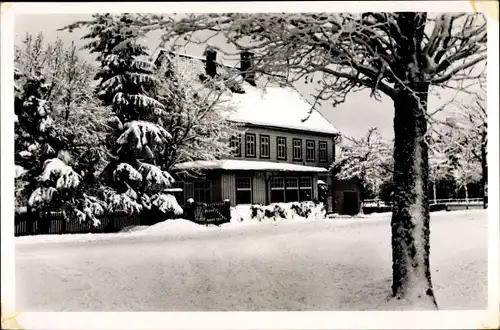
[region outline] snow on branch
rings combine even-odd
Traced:
[[[57,189],[73,189],[79,186],[81,182],[81,177],[73,169],[58,158],[50,159],[44,162],[44,168],[43,172],[40,177],[40,181],[45,182],[55,181]]]
[[[145,181],[144,183],[146,187],[150,188],[159,189],[164,189],[170,187],[174,182],[174,178],[167,172],[162,170],[158,167],[154,165],[145,163],[141,163],[139,167],[139,171],[142,175]]]
[[[214,35],[221,35],[239,51],[249,50],[255,53],[252,70],[256,72],[282,75],[291,83],[299,81],[317,81],[322,88],[314,95],[317,100],[328,100],[334,103],[343,102],[346,94],[357,88],[369,88],[377,98],[380,91],[393,99],[401,88],[413,90],[412,83],[425,83],[433,85],[443,85],[452,80],[472,79],[483,74],[467,75],[468,70],[485,61],[486,51],[486,21],[482,14],[474,13],[464,13],[439,15],[422,13],[377,13],[371,12],[362,14],[340,13],[229,13],[191,14],[181,17],[161,17],[157,15],[136,15],[131,23],[145,34],[158,29],[163,32],[161,47],[169,41],[182,46],[182,38],[187,43],[209,42],[210,37],[199,41],[193,36],[200,31],[212,31]],[[408,47],[416,43],[420,48],[411,56],[405,53]],[[223,55],[236,57],[236,53],[218,49]]]
[[[126,130],[118,139],[118,144],[125,145],[129,145],[137,150],[141,150],[147,146],[151,146],[154,147],[159,146],[163,146],[166,142],[172,136],[164,128],[154,123],[145,121],[133,121],[127,122],[124,126]]]
[[[127,192],[120,194],[115,194],[110,196],[108,202],[108,211],[111,213],[122,211],[128,214],[140,214],[143,209],[142,205],[136,201],[137,195],[133,190],[129,189]]]
[[[377,194],[384,181],[388,179],[392,174],[392,167],[391,163],[392,157],[392,148],[390,143],[384,140],[378,132],[376,128],[371,128],[364,137],[360,138],[346,137],[341,146],[341,151],[335,162],[332,166],[338,180],[358,180],[365,189],[369,189]]]
[[[125,163],[120,163],[117,167],[113,172],[113,178],[115,182],[127,182],[134,181],[138,182],[142,181],[143,178],[140,172],[135,169],[134,167],[129,164]]]
[[[43,186],[36,188],[30,196],[28,201],[28,205],[32,207],[37,209],[42,208],[48,205],[53,202],[54,198],[56,197],[58,193],[56,188],[52,187],[41,187]]]
[[[152,199],[152,204],[160,211],[164,213],[172,213],[176,215],[181,215],[183,214],[183,210],[179,205],[177,201],[173,195],[160,193],[155,195],[154,195]]]

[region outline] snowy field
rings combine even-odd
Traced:
[[[179,219],[118,234],[53,235],[16,238],[16,309],[24,311],[253,311],[388,310],[385,300],[390,292],[391,276],[390,214],[382,214],[356,219],[332,219],[294,220],[247,225],[232,223],[217,227],[203,227]],[[487,309],[487,212],[483,210],[431,213],[431,267],[436,296],[440,309]]]

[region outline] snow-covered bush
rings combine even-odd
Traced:
[[[83,193],[81,189],[82,179],[80,175],[74,171],[72,167],[64,163],[60,158],[49,159],[44,162],[43,171],[39,178],[40,185],[33,191],[28,200],[28,205],[36,210],[45,210],[56,209],[61,210],[67,215],[69,220],[74,219],[82,223],[88,223],[97,226],[101,222],[96,218],[105,215],[106,204],[97,198]]]
[[[261,222],[264,217],[264,209],[262,205],[251,205],[250,208],[251,213],[251,217],[252,219],[256,219]]]
[[[300,217],[308,218],[312,211],[311,206],[310,204],[306,202],[307,203],[301,202],[303,203],[293,203],[290,208],[296,214]]]
[[[250,220],[256,220],[259,222],[276,221],[280,219],[316,219],[325,218],[326,212],[323,203],[307,201],[305,202],[279,203],[266,206],[258,205],[240,205],[236,206],[231,209],[232,221],[238,223],[243,222],[247,222]]]

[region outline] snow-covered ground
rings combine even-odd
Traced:
[[[390,214],[383,214],[350,219],[327,218],[270,221],[246,226],[235,221],[220,227],[199,226],[184,220],[167,221],[150,227],[138,228],[117,234],[53,235],[16,238],[16,309],[27,311],[108,311],[283,310],[383,310],[389,308],[384,301],[390,291],[391,277]],[[487,212],[483,210],[439,212],[431,213],[431,267],[436,296],[441,309],[485,309],[487,304]]]

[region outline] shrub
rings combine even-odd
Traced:
[[[286,211],[283,207],[279,205],[275,205],[274,208],[274,215],[275,217],[278,216],[284,219],[288,218],[287,217]]]
[[[263,207],[260,205],[253,205],[250,207],[251,213],[251,218],[253,219],[257,218],[261,222],[265,214],[264,211]],[[267,215],[266,216],[267,218]]]
[[[298,216],[306,218],[308,218],[312,211],[311,203],[307,202],[302,202],[300,203],[295,203],[291,205],[291,210],[295,212]]]
[[[275,216],[275,211],[270,209],[265,209],[264,212],[264,216],[267,218],[274,218]]]

